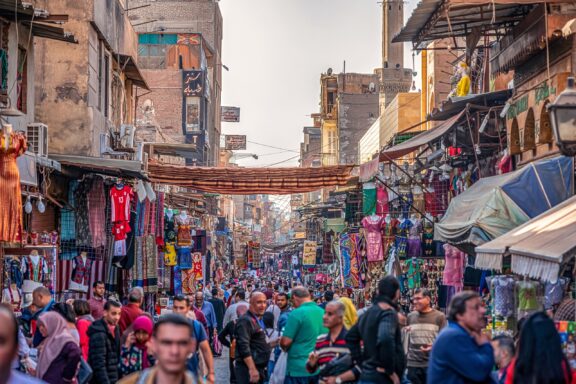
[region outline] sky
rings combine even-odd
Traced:
[[[346,60],[346,72],[371,73],[381,65],[381,5],[375,0],[221,0],[220,5],[223,17],[223,34],[222,63],[230,69],[223,72],[222,105],[241,107],[240,123],[223,123],[223,134],[247,135],[247,150],[243,152],[259,155],[259,160],[248,158],[236,161],[243,166],[263,167],[298,166],[299,143],[303,140],[303,127],[313,125],[309,114],[319,112],[320,86],[320,75],[330,68],[336,73],[342,72]],[[417,1],[409,1],[405,7],[405,20],[409,16]],[[405,67],[412,68],[411,52],[405,48]],[[280,149],[263,146],[256,143],[263,144]]]

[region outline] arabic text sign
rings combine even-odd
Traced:
[[[246,135],[225,135],[225,149],[228,150],[246,150]]]

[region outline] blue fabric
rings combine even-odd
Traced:
[[[474,339],[466,330],[456,323],[450,323],[447,327],[442,330],[434,344],[431,352],[427,374],[427,384],[434,384],[440,383],[445,384],[464,384],[470,382],[491,382],[491,373],[495,363],[493,349],[490,342],[479,346]]]
[[[539,161],[528,165],[518,172],[518,176],[509,181],[508,183],[502,186],[502,190],[531,218],[540,214],[570,197],[574,185],[573,170],[573,158],[565,157],[555,157],[557,158]],[[525,192],[530,190],[530,194]]]
[[[178,259],[178,265],[181,270],[184,269],[191,269],[192,267],[192,260],[191,251],[190,247],[178,247],[176,248]]]

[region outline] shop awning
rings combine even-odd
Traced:
[[[442,104],[442,109],[430,115],[429,121],[443,121],[453,116],[463,110],[464,108],[469,107],[471,111],[478,109],[478,107],[491,107],[504,106],[507,100],[512,97],[513,91],[511,90],[500,90],[502,91],[489,92],[487,93],[470,95],[463,97],[452,97],[450,98]]]
[[[128,55],[121,54],[117,55],[120,62],[120,66],[122,67],[127,78],[131,80],[133,84],[141,88],[148,90],[150,89],[147,84],[145,79],[132,56]]]
[[[502,269],[502,260],[504,256],[511,255],[511,264],[512,272],[533,278],[555,282],[559,275],[561,264],[567,261],[576,254],[576,196],[534,218],[523,225],[481,246],[476,248],[477,258],[486,258],[492,260],[498,271]]]
[[[525,18],[534,5],[544,1],[508,0],[480,1],[445,0],[422,0],[416,7],[405,25],[392,41],[396,43],[403,42],[412,42],[415,47],[424,48],[429,42],[445,38],[467,37],[475,28],[482,33],[486,33],[512,27]]]
[[[156,183],[173,185],[191,188],[199,191],[223,194],[240,195],[263,194],[277,194],[281,195],[314,191],[325,187],[346,185],[351,178],[350,174],[354,166],[348,165],[344,166],[277,168],[227,168],[191,167],[162,164],[155,162],[149,162],[148,173],[151,180]]]
[[[426,145],[439,138],[451,130],[460,120],[464,115],[466,111],[464,110],[456,115],[444,121],[434,128],[423,132],[408,140],[400,144],[384,150],[380,153],[380,161],[391,161],[404,156],[414,151],[424,145]]]
[[[128,177],[142,179],[147,179],[142,170],[142,163],[138,161],[100,158],[92,157],[69,155],[51,154],[50,153],[49,158],[58,161],[64,168],[69,167],[100,174],[118,177]]]
[[[27,26],[31,27],[33,35],[39,37],[55,40],[71,43],[79,43],[75,37],[72,33],[67,32],[62,28],[58,26],[34,21],[35,22],[22,22]]]
[[[469,254],[475,254],[475,248],[496,238],[523,224],[532,218],[559,204],[572,196],[574,188],[573,159],[566,157],[557,157],[530,164],[519,170],[507,174],[481,179],[469,189],[452,200],[444,217],[435,227],[435,239],[452,244]],[[497,263],[489,258],[477,257],[476,264],[491,270]]]
[[[572,19],[565,24],[562,29],[562,33],[564,37],[567,37],[575,33],[576,33],[576,18]]]

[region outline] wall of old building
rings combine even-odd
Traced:
[[[339,164],[358,164],[358,144],[362,137],[379,116],[379,95],[376,91],[375,93],[354,94],[344,93],[339,95],[338,102],[338,123],[339,145]]]
[[[109,132],[110,128],[119,129],[118,123],[132,123],[134,103],[132,98],[131,83],[119,72],[119,82],[113,82],[115,54],[127,54],[136,59],[137,47],[136,35],[121,7],[118,0],[79,1],[71,0],[54,0],[47,3],[50,14],[66,14],[70,17],[65,28],[74,34],[79,44],[69,44],[65,50],[61,48],[61,42],[39,38],[35,45],[36,63],[36,119],[49,125],[49,147],[51,153],[96,156],[100,155],[100,135]],[[105,103],[104,60],[108,60],[109,70],[109,103]],[[125,104],[120,112],[111,94],[117,91],[125,96]],[[116,65],[116,71],[121,72],[120,68]],[[123,91],[116,88],[124,86]]]
[[[381,148],[387,145],[394,135],[399,134],[419,131],[426,128],[422,125],[411,128],[421,122],[420,109],[420,93],[399,93],[392,101],[386,109],[380,120],[380,146]]]
[[[160,33],[164,31],[168,33],[200,33],[214,54],[208,60],[208,74],[211,87],[210,100],[206,120],[208,129],[206,139],[210,146],[208,165],[217,165],[219,161],[219,150],[221,130],[221,119],[220,114],[222,79],[222,66],[221,57],[223,30],[223,21],[218,2],[213,0],[158,0],[152,2],[148,0],[130,0],[130,8],[137,8],[128,12],[128,16],[133,24],[146,23],[135,27],[138,33]],[[172,75],[164,74],[160,71],[146,71],[145,76],[154,92],[140,99],[139,106],[146,99],[153,100],[156,105],[163,104],[166,98],[172,98],[171,103],[179,106],[170,106],[164,114],[157,108],[157,121],[161,130],[168,129],[168,135],[173,136],[172,127],[176,124],[176,119],[180,120],[179,128],[182,132],[182,104],[181,83],[179,99],[174,99],[175,94],[170,80],[163,86],[157,86],[167,77],[171,79]],[[179,117],[172,117],[174,109],[180,109]],[[185,140],[181,136],[178,140]]]

